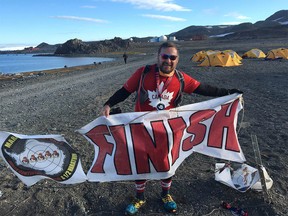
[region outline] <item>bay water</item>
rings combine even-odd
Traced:
[[[96,64],[108,61],[113,61],[113,58],[89,57],[69,57],[47,56],[32,56],[35,54],[0,54],[0,74],[14,74],[24,72],[36,71],[54,69],[68,67],[84,65],[92,64]]]

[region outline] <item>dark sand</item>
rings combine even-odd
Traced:
[[[260,48],[266,53],[271,49],[283,47],[288,48],[288,38],[280,40],[214,41],[186,42],[179,42],[180,52],[180,60],[178,68],[184,71],[200,81],[220,87],[231,88],[238,88],[244,91],[244,112],[240,112],[239,121],[241,127],[238,138],[247,160],[247,164],[256,167],[251,140],[251,135],[257,135],[263,163],[274,182],[273,187],[269,190],[270,202],[264,202],[262,193],[258,193],[251,190],[241,193],[214,180],[214,166],[219,160],[195,153],[188,157],[178,169],[174,178],[171,191],[178,206],[178,215],[231,215],[230,212],[220,207],[221,201],[231,202],[235,206],[239,206],[248,211],[249,215],[256,216],[288,215],[287,205],[288,201],[287,189],[288,181],[288,150],[287,146],[288,134],[288,90],[288,60],[266,61],[262,59],[243,59],[243,65],[236,67],[197,67],[196,63],[189,61],[192,55],[201,50],[221,50],[232,49],[240,55],[253,48]],[[70,68],[64,73],[57,69],[53,73],[43,72],[38,76],[27,76],[12,80],[0,80],[0,130],[24,134],[63,134],[67,140],[81,156],[82,165],[86,173],[94,158],[93,146],[75,131],[98,117],[103,104],[115,90],[122,86],[125,81],[138,67],[155,62],[157,49],[159,44],[152,44],[131,51],[126,66],[122,58],[123,53],[119,53],[117,61],[89,67]],[[29,188],[25,187],[0,158],[0,189],[1,193],[0,202],[0,215],[104,215],[123,215],[126,206],[134,195],[134,182],[85,183],[74,185],[63,185],[51,180],[44,180]],[[146,188],[147,204],[137,215],[166,215],[159,200],[160,185],[158,181],[149,181]],[[207,97],[186,95],[183,104],[191,103],[211,99]],[[132,96],[120,105],[123,111],[133,111]]]

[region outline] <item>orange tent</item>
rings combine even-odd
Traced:
[[[269,51],[266,56],[266,59],[288,59],[288,49],[284,48],[277,48],[279,49],[274,49]]]

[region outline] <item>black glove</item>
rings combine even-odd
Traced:
[[[120,107],[115,107],[117,108],[111,108],[110,113],[110,115],[121,113],[122,111]]]
[[[242,91],[238,89],[229,89],[228,92],[230,94],[238,93],[239,94],[243,94],[243,91]]]

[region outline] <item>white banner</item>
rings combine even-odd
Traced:
[[[246,164],[242,164],[240,165],[242,166],[237,169],[233,169],[229,164],[221,163],[216,163],[215,166],[215,171],[216,169],[215,176],[215,180],[220,182],[224,184],[241,192],[245,192],[249,189],[256,183],[260,180],[260,176],[258,170]]]
[[[112,115],[108,117],[101,116],[79,130],[90,143],[94,145],[95,153],[95,157],[92,165],[87,175],[89,181],[98,181],[102,182],[107,181],[132,180],[143,179],[160,179],[167,178],[173,175],[178,167],[183,161],[187,157],[195,151],[202,154],[231,161],[244,162],[245,158],[242,151],[237,138],[236,129],[238,113],[242,108],[240,101],[241,95],[234,94],[199,103],[182,106],[174,109],[168,110],[148,112],[135,112]]]
[[[32,136],[5,132],[0,132],[0,142],[1,148],[0,155],[15,174],[22,182],[28,186],[33,185],[42,179],[48,178],[64,184],[72,184],[84,182],[87,178],[82,168],[79,156],[71,147],[61,135],[36,135]]]

